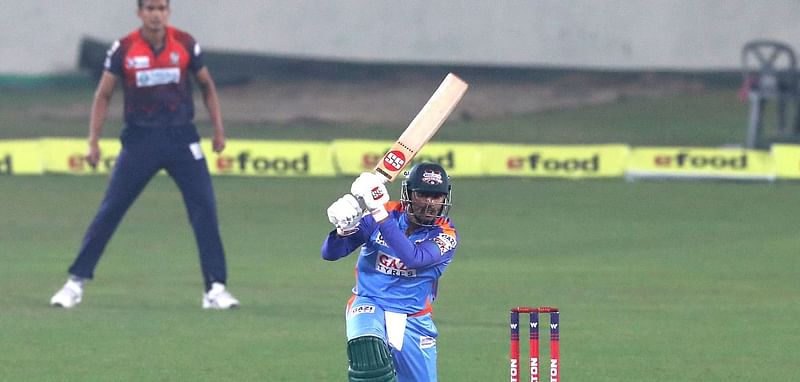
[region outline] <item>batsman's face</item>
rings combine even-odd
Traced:
[[[410,218],[417,224],[428,225],[432,224],[435,220],[442,212],[447,195],[439,193],[433,193],[413,191],[411,194],[411,211]]]
[[[139,18],[142,20],[143,27],[151,32],[160,32],[166,29],[170,12],[168,0],[144,0],[137,13]]]

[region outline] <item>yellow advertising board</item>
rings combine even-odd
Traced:
[[[101,153],[100,161],[96,167],[90,166],[86,159],[87,150],[88,148],[86,139],[76,138],[43,138],[40,141],[45,172],[78,175],[109,174],[112,168],[121,148],[120,140],[111,138],[105,139],[101,139],[99,142]]]
[[[212,175],[274,176],[332,176],[336,174],[333,162],[329,143],[310,142],[296,143],[277,141],[228,140],[222,154],[214,154],[210,140],[203,140],[201,145]],[[47,172],[79,175],[96,174],[106,174],[110,172],[122,146],[117,139],[104,139],[100,140],[101,156],[99,164],[93,168],[86,161],[85,157],[87,148],[85,139],[61,138],[47,138],[40,140],[45,169]]]
[[[771,154],[773,161],[773,166],[777,177],[781,179],[800,179],[800,145],[774,144],[771,148]]]
[[[427,162],[437,162],[453,177],[462,176],[482,176],[482,146],[478,144],[466,143],[451,143],[429,143],[417,154],[412,163]],[[359,140],[334,140],[332,144],[339,173],[345,175],[357,175],[366,171],[373,171],[375,167],[392,145],[393,141]]]
[[[440,163],[452,176],[509,176],[563,178],[645,177],[772,180],[776,178],[800,180],[800,145],[774,144],[770,152],[737,148],[670,147],[643,147],[633,148],[620,144],[598,145],[528,145],[445,142],[427,144],[413,161],[430,161]],[[204,139],[201,144],[211,175],[260,176],[290,177],[352,175],[372,170],[392,145],[393,141],[363,140],[335,140],[331,142],[302,142],[229,139],[224,153],[213,153],[210,140]],[[122,147],[116,138],[101,139],[100,143],[102,154],[98,166],[90,167],[86,160],[86,140],[82,138],[43,138],[26,140],[0,140],[0,175],[56,173],[78,175],[109,174]]]
[[[44,170],[44,165],[41,158],[40,142],[36,140],[0,140],[0,175],[19,175],[42,174]]]
[[[664,177],[693,178],[770,180],[775,178],[769,152],[736,148],[663,147],[641,147],[632,149],[630,160],[627,166],[626,176],[630,178]]]
[[[544,145],[493,145],[483,145],[483,165],[485,175],[496,176],[510,176],[564,178],[587,178],[620,177],[623,173],[629,150],[628,146],[619,144],[601,145],[574,145],[566,146]]]
[[[230,139],[226,141],[226,149],[220,154],[213,153],[211,140],[203,140],[201,145],[209,166],[212,175],[265,176],[290,177],[301,176],[333,176],[337,174],[333,161],[333,155],[330,144],[326,142],[299,142],[277,141],[241,140]]]

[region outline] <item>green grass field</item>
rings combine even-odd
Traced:
[[[800,343],[800,300],[797,183],[577,181],[455,178],[453,216],[462,237],[456,258],[442,279],[434,315],[441,335],[438,342],[440,381],[507,381],[508,365],[508,308],[517,305],[554,305],[562,309],[562,374],[565,381],[797,381],[800,375],[795,359]],[[230,286],[244,306],[238,311],[212,312],[200,310],[201,282],[195,246],[177,189],[167,177],[156,177],[131,209],[110,244],[80,307],[69,312],[48,307],[48,299],[62,284],[85,229],[104,191],[105,177],[21,176],[0,178],[3,207],[0,222],[0,344],[0,379],[12,381],[176,381],[340,381],[346,378],[343,308],[353,282],[354,257],[331,263],[320,260],[319,245],[329,229],[324,208],[349,187],[350,178],[291,179],[215,177],[223,236],[228,254]],[[737,140],[743,131],[744,113],[730,91],[684,98],[635,101],[583,110],[527,116],[529,127],[521,117],[482,127],[474,121],[444,128],[441,139],[486,140],[484,128],[502,132],[505,139],[527,142],[624,142],[634,144],[694,144],[715,145]],[[284,129],[267,127],[256,137],[281,139]],[[324,127],[345,138],[356,133],[356,129]],[[320,132],[299,127],[298,137],[312,139]],[[374,134],[396,131],[396,127],[376,127]],[[62,132],[34,122],[37,131]],[[22,131],[23,127],[10,122],[7,130]],[[398,185],[391,185],[392,195],[399,195]],[[233,126],[231,132],[246,131],[245,127]],[[461,127],[466,134],[447,133]]]
[[[653,99],[626,99],[614,104],[559,111],[544,112],[530,115],[519,115],[496,120],[451,121],[435,135],[437,141],[497,142],[559,144],[604,143],[625,143],[636,146],[653,145],[679,145],[712,146],[743,143],[745,138],[747,104],[738,101],[735,90],[721,88],[699,94]],[[68,118],[60,118],[54,110],[69,108],[76,103],[87,105],[91,103],[94,88],[90,84],[63,89],[18,89],[0,92],[0,112],[3,116],[0,139],[27,138],[45,136],[86,137],[89,115],[72,115]],[[226,131],[230,138],[327,141],[336,138],[376,139],[387,140],[398,135],[409,121],[398,121],[396,125],[330,125],[322,123],[298,123],[290,125],[240,122],[226,120]],[[111,115],[103,133],[107,137],[116,137],[122,127],[117,115]],[[202,133],[209,137],[211,131],[207,123],[198,123]],[[205,112],[197,101],[199,118],[205,118]],[[117,94],[113,102],[121,102],[121,94]],[[770,121],[774,113],[769,112],[766,116]]]

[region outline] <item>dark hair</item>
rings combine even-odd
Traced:
[[[144,0],[137,0],[138,8],[142,8]],[[170,3],[170,2],[171,1],[167,0],[167,5],[171,4]]]

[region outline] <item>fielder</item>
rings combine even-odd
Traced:
[[[127,211],[151,179],[163,168],[172,177],[180,190],[196,240],[205,288],[201,302],[204,309],[228,309],[238,307],[240,302],[226,289],[227,273],[224,251],[219,231],[215,197],[209,172],[199,141],[200,137],[193,121],[195,111],[190,77],[195,77],[214,128],[213,150],[219,153],[225,149],[224,129],[215,84],[204,62],[200,47],[191,35],[168,24],[170,13],[169,0],[137,0],[137,14],[142,23],[141,27],[114,43],[108,52],[103,73],[95,93],[90,120],[87,161],[95,167],[100,159],[99,141],[110,101],[116,84],[121,83],[124,93],[124,117],[126,126],[121,135],[122,149],[115,162],[105,195],[93,220],[86,232],[78,254],[69,269],[69,278],[62,288],[50,299],[50,305],[71,309],[81,302],[86,281],[90,280],[107,244]]]
[[[336,226],[323,243],[321,251],[323,259],[332,261],[345,257],[361,246],[356,268],[356,282],[352,296],[345,307],[349,381],[437,381],[437,354],[436,341],[438,333],[431,316],[433,303],[436,297],[438,280],[452,260],[459,240],[455,227],[448,215],[451,204],[451,187],[449,177],[440,165],[433,163],[422,163],[413,167],[402,184],[400,202],[391,201],[381,176],[363,172],[351,185],[351,194],[338,199],[327,210],[329,221]],[[361,208],[361,199],[366,211]]]

